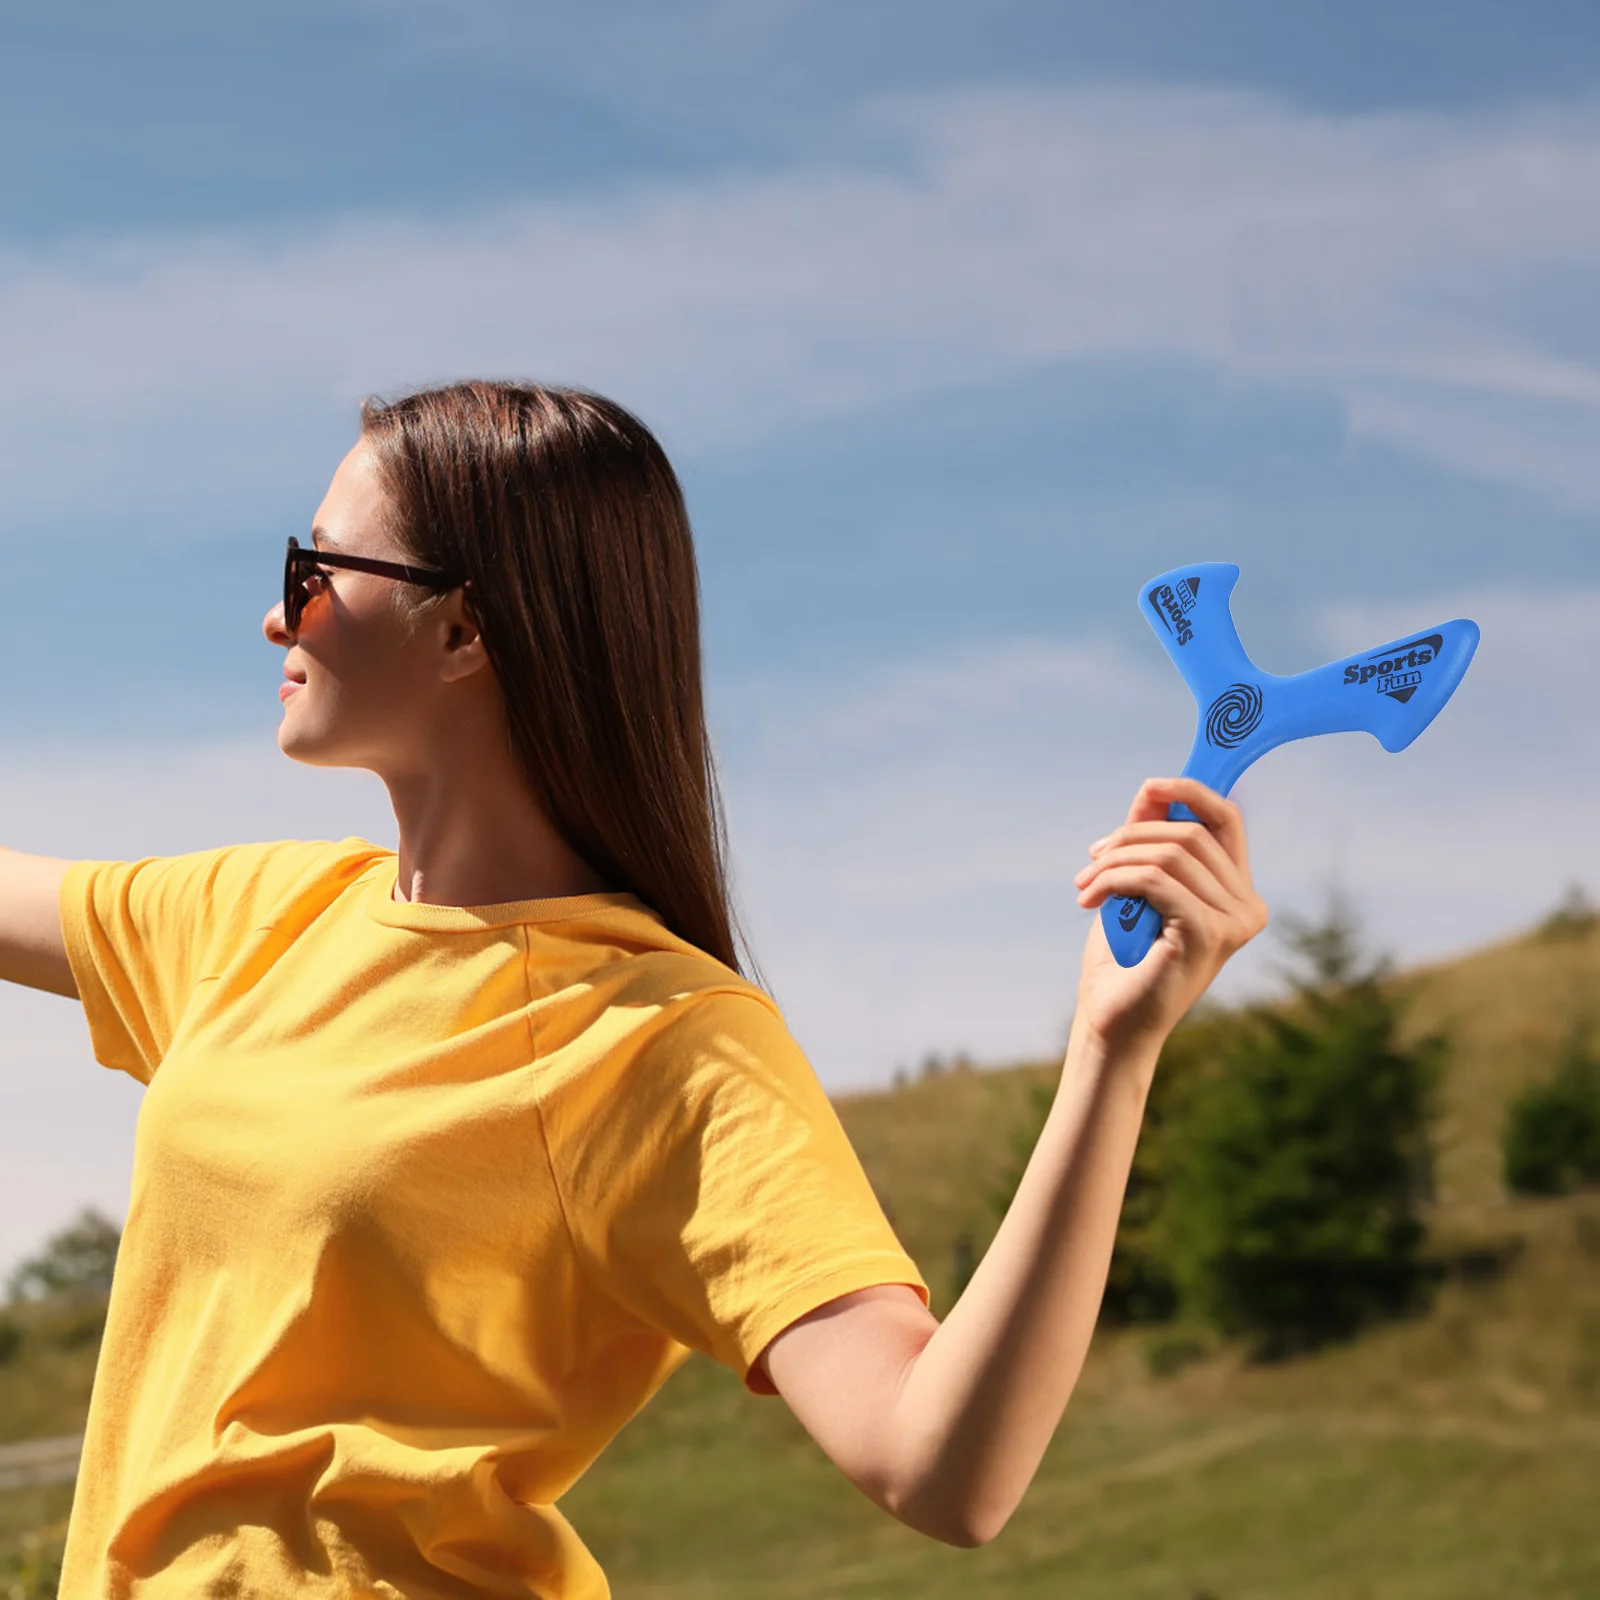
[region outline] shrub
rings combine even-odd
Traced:
[[[1572,883],[1566,890],[1561,901],[1538,925],[1535,931],[1537,937],[1547,941],[1557,941],[1585,937],[1592,931],[1600,916],[1580,884]]]
[[[1444,1044],[1436,1038],[1406,1049],[1396,1041],[1400,1002],[1384,987],[1377,965],[1361,971],[1351,919],[1336,905],[1321,925],[1296,925],[1291,940],[1311,969],[1287,1005],[1252,1009],[1219,1041],[1220,1057],[1189,1097],[1164,1144],[1165,1194],[1156,1228],[1159,1253],[1187,1310],[1226,1333],[1247,1337],[1258,1356],[1273,1357],[1349,1335],[1368,1320],[1400,1309],[1414,1290],[1431,1169],[1426,1123]]]
[[[73,1223],[50,1238],[42,1252],[22,1263],[11,1276],[8,1287],[11,1301],[65,1298],[70,1299],[104,1297],[110,1290],[120,1234],[115,1225],[95,1210],[85,1209]]]
[[[1571,1037],[1553,1074],[1547,1080],[1529,1085],[1509,1105],[1502,1142],[1503,1173],[1506,1187],[1516,1194],[1557,1195],[1587,1184],[1600,1182],[1600,1062],[1579,1031]]]

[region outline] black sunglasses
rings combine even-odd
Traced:
[[[306,578],[324,567],[343,568],[372,573],[443,592],[468,585],[469,581],[446,571],[301,547],[294,536],[289,536],[287,546],[284,574],[284,625],[290,636],[295,636],[306,605],[311,597],[306,590]]]

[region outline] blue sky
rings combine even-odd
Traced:
[[[1084,927],[1070,875],[1143,774],[1182,762],[1194,711],[1132,606],[1140,580],[1186,559],[1238,560],[1240,632],[1263,667],[1287,673],[1453,614],[1477,617],[1485,642],[1457,701],[1398,759],[1353,736],[1281,751],[1243,782],[1261,884],[1276,909],[1310,909],[1335,875],[1402,959],[1424,959],[1505,935],[1538,915],[1572,879],[1600,887],[1593,813],[1600,587],[1600,13],[1579,4],[1055,3],[636,3],[572,7],[476,0],[119,8],[70,2],[0,17],[0,532],[11,581],[12,694],[0,698],[0,836],[15,847],[76,856],[160,853],[261,836],[391,836],[382,793],[366,779],[291,769],[272,744],[278,664],[258,633],[286,533],[304,530],[366,393],[470,373],[519,374],[596,386],[638,409],[663,436],[684,478],[701,545],[710,683],[743,899],[759,957],[826,1083],[871,1084],[932,1049],[998,1060],[1057,1047]],[[0,994],[0,1182],[0,1261],[88,1197],[118,1209],[136,1095],[89,1066],[80,1017],[53,997]],[[1271,982],[1266,942],[1225,979],[1232,994]]]

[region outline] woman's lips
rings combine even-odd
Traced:
[[[303,684],[299,681],[290,679],[285,681],[280,687],[280,701],[285,701],[296,691],[302,688]]]

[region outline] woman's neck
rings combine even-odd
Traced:
[[[537,805],[508,756],[504,762],[476,762],[469,766],[441,762],[425,773],[386,779],[399,828],[399,854],[395,899],[449,906],[474,906],[564,897],[604,891],[610,886],[570,848]]]

